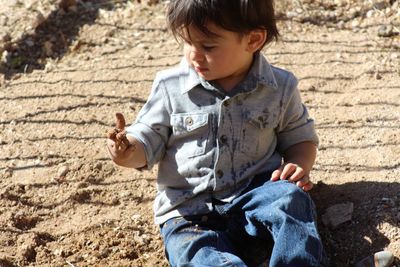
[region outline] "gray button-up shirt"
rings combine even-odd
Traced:
[[[252,67],[244,80],[228,93],[211,82],[206,81],[197,75],[184,59],[176,68],[159,72],[156,77],[148,100],[141,110],[135,123],[127,128],[128,135],[133,136],[144,144],[147,160],[147,168],[151,168],[154,164],[159,163],[157,186],[158,192],[154,201],[155,223],[160,224],[173,217],[207,213],[212,210],[212,200],[231,201],[250,183],[253,176],[260,173],[271,172],[280,166],[282,159],[281,154],[289,147],[299,142],[308,141],[318,144],[318,139],[314,129],[314,124],[301,100],[297,85],[297,81],[293,74],[284,70],[271,66],[262,55],[258,53],[255,57]]]

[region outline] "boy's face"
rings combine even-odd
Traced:
[[[184,53],[187,60],[197,73],[207,81],[216,81],[226,92],[231,89],[245,77],[251,65],[253,57],[253,52],[249,47],[249,39],[247,35],[240,35],[234,32],[228,31],[211,23],[207,23],[207,29],[216,35],[210,36],[206,35],[193,26],[189,26],[183,34],[184,44]]]

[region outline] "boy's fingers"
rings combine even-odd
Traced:
[[[297,185],[300,187],[303,187],[304,186],[310,182],[310,179],[308,175],[304,175],[300,180],[299,178],[296,182],[295,180],[296,184]]]
[[[285,165],[280,176],[280,179],[285,180],[289,178],[289,176],[291,176],[295,171],[297,167],[297,165],[290,163],[289,163]]]
[[[297,186],[301,188],[305,191],[308,191],[312,189],[313,185],[312,181],[310,181],[310,177],[307,175],[305,175],[302,179],[297,181],[296,184]]]
[[[302,187],[302,188],[304,191],[308,191],[312,189],[314,184],[312,183],[314,182],[309,181],[309,182]]]
[[[292,182],[296,182],[304,178],[305,178],[304,170],[302,168],[298,167],[297,167],[292,174],[287,178]]]
[[[281,168],[276,170],[271,174],[271,178],[269,178],[273,181],[275,181],[279,180],[281,173]]]

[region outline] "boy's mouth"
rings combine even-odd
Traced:
[[[208,71],[208,68],[206,68],[198,66],[194,66],[195,71],[199,73],[204,73]]]

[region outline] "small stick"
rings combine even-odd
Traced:
[[[116,116],[116,128],[120,130],[121,131],[123,131],[125,129],[125,125],[126,125],[125,119],[122,113],[117,113],[115,114]]]
[[[116,128],[113,128],[115,129],[109,131],[107,135],[109,139],[114,140],[116,147],[120,147],[122,143],[127,147],[129,147],[130,143],[126,136],[125,125],[126,127],[126,122],[124,117],[122,113],[117,113],[115,114],[116,118]]]

